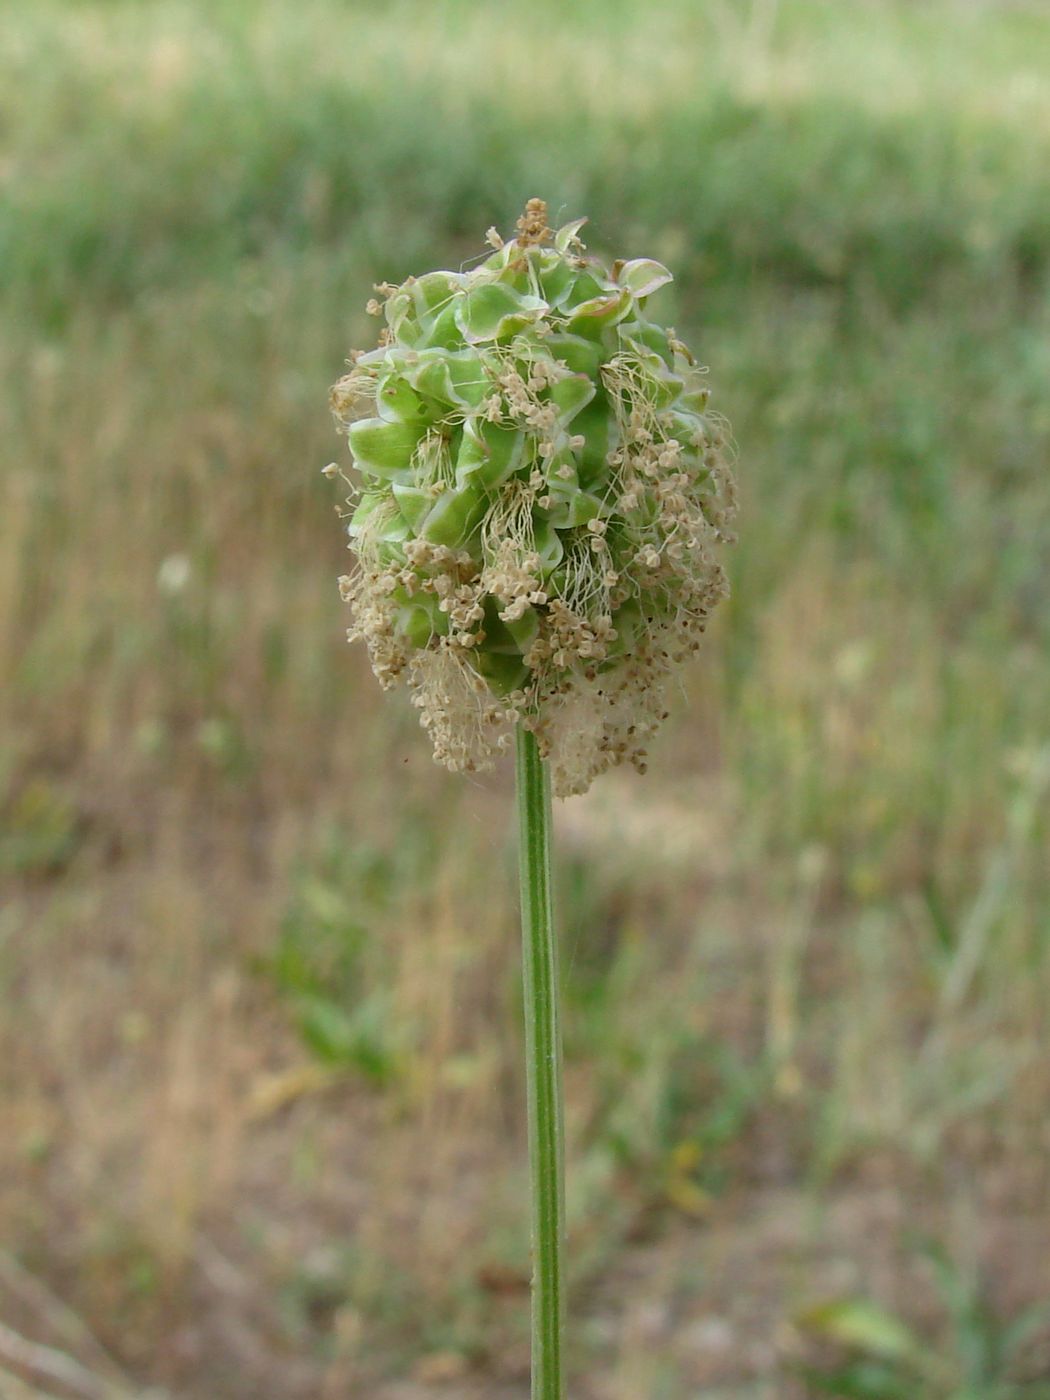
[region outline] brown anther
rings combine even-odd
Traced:
[[[517,222],[518,233],[517,244],[521,247],[535,246],[551,240],[552,232],[547,224],[548,209],[545,200],[533,198],[527,202],[524,212]]]

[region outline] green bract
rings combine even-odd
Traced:
[[[353,355],[351,372],[332,389],[332,402],[361,478],[348,524],[358,568],[340,582],[352,610],[351,636],[366,639],[377,676],[385,686],[407,677],[439,758],[454,768],[482,767],[509,742],[509,729],[519,720],[535,732],[560,793],[583,790],[597,772],[626,758],[643,767],[645,739],[663,716],[664,681],[695,646],[711,607],[726,591],[723,572],[711,552],[733,510],[732,478],[725,461],[725,425],[709,408],[707,387],[683,343],[647,315],[647,299],[672,279],[666,268],[647,258],[605,265],[583,254],[578,220],[552,235],[541,202],[531,201],[514,240],[502,244],[471,272],[436,271],[384,291],[386,324],[377,349]]]

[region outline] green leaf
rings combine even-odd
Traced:
[[[1050,1324],[1050,1302],[1043,1302],[1027,1308],[1011,1323],[1005,1327],[1002,1337],[1002,1349],[1005,1357],[1012,1361],[1028,1346],[1030,1342]]]
[[[646,297],[673,280],[673,276],[667,268],[658,262],[648,259],[635,259],[622,264],[618,270],[617,281],[636,298]]]
[[[391,1020],[385,996],[372,995],[349,1010],[322,996],[304,995],[297,1000],[299,1031],[306,1045],[323,1061],[353,1067],[378,1083],[388,1082],[398,1072],[398,1059],[387,1039]]]
[[[828,1302],[807,1310],[798,1321],[807,1331],[844,1345],[887,1359],[911,1358],[920,1352],[919,1342],[898,1317],[863,1299]]]
[[[455,309],[456,322],[466,341],[471,344],[507,338],[536,320],[549,309],[548,304],[540,298],[522,293],[503,283],[491,282],[471,288],[458,302]]]
[[[803,1368],[803,1374],[810,1388],[833,1397],[837,1400],[917,1400],[914,1378],[909,1375],[903,1375],[892,1366],[877,1362],[856,1362],[824,1372],[809,1367]]]
[[[410,467],[412,455],[425,429],[398,422],[386,422],[380,418],[370,418],[354,423],[349,430],[348,437],[351,451],[358,469],[381,478],[410,480]]]

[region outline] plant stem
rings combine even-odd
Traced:
[[[528,1126],[531,1192],[532,1288],[532,1400],[565,1400],[562,1352],[564,1310],[563,1271],[565,1223],[562,1070],[557,946],[553,924],[551,886],[551,797],[549,772],[532,734],[519,725],[517,732],[516,769],[519,824],[519,867],[521,891]]]

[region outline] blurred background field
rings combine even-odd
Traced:
[[[337,0],[7,0],[0,17],[0,1395],[232,1400],[510,1400],[527,1395],[527,1257],[517,936],[509,774],[468,782],[435,769],[408,705],[381,699],[361,653],[346,649],[335,579],[346,562],[324,464],[341,452],[325,401],[349,351],[376,334],[363,309],[374,282],[469,258],[535,194],[566,220],[587,213],[596,251],[664,259],[678,275],[661,308],[705,360],[740,447],[743,502],[732,589],[644,779],[614,774],[557,811],[567,1024],[574,1400],[768,1400],[826,1395],[884,1400],[1018,1400],[1050,1394],[1050,1059],[1050,277],[1050,13],[1044,3],[621,0],[341,3]]]

